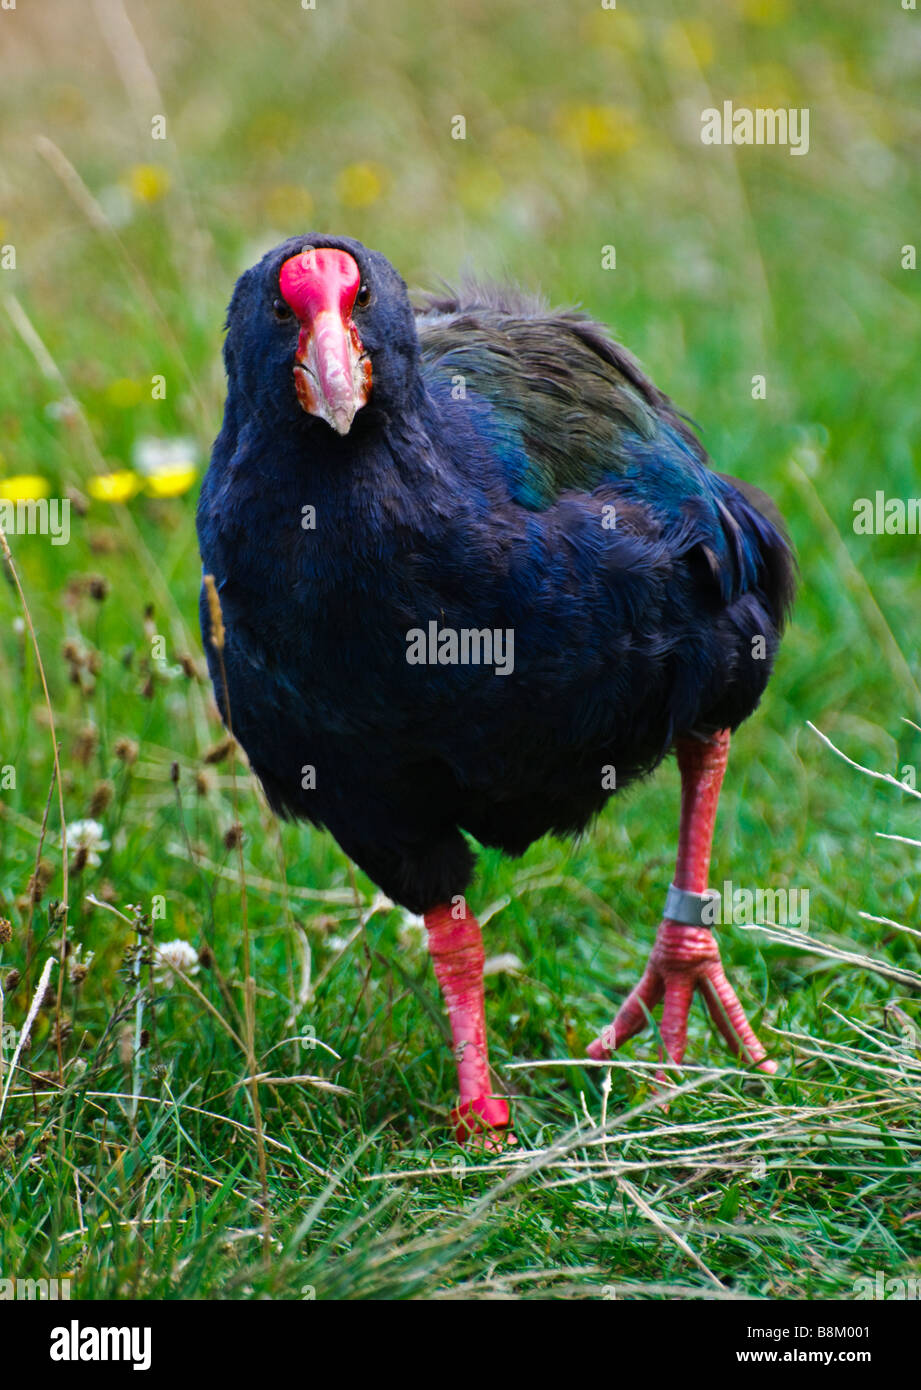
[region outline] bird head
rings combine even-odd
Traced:
[[[290,239],[266,255],[239,279],[228,313],[225,355],[229,379],[263,410],[288,417],[300,414],[343,437],[351,432],[356,417],[369,403],[374,407],[358,419],[374,419],[397,408],[408,393],[418,369],[418,341],[405,283],[384,256],[350,239],[311,234]]]

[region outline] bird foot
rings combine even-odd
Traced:
[[[469,1147],[497,1153],[517,1144],[518,1140],[510,1128],[510,1113],[508,1103],[500,1097],[486,1095],[464,1101],[450,1112],[456,1141]]]
[[[689,1010],[695,991],[700,990],[714,1024],[735,1054],[769,1075],[778,1069],[755,1034],[724,971],[716,939],[708,928],[683,924],[664,917],[658,929],[656,941],[641,980],[622,1005],[614,1020],[587,1048],[588,1057],[602,1061],[646,1026],[649,1014],[664,999],[660,1033],[669,1061],[680,1064],[685,1052]],[[668,1079],[662,1070],[656,1076],[660,1082]]]

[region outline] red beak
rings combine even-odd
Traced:
[[[295,359],[295,386],[301,406],[307,412],[324,420],[342,436],[348,433],[356,413],[369,399],[372,378],[371,365],[351,317],[361,280],[358,264],[347,252],[330,248],[310,248],[283,263],[279,278],[281,294],[301,324]]]

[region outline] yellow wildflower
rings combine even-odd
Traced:
[[[160,498],[178,497],[188,491],[195,483],[198,471],[194,463],[189,465],[168,467],[147,478],[145,485],[147,493],[152,496]]]
[[[116,408],[124,409],[131,408],[139,404],[143,395],[142,387],[137,381],[131,378],[120,378],[110,383],[106,390],[106,400]]]
[[[87,483],[87,490],[92,498],[99,501],[122,502],[129,500],[137,493],[142,485],[142,480],[132,470],[117,470],[109,473],[90,477]]]
[[[0,481],[0,500],[36,500],[47,497],[51,491],[49,481],[38,475],[16,475]]]
[[[372,163],[355,163],[347,166],[340,172],[337,182],[337,195],[343,206],[350,208],[362,208],[370,206],[380,198],[384,190],[385,182],[385,174],[380,166]]]
[[[628,111],[612,105],[566,104],[557,114],[557,128],[562,141],[584,155],[592,156],[623,153],[636,145],[638,130],[634,116]]]
[[[787,20],[790,13],[790,8],[788,0],[743,0],[742,9],[744,17],[752,23],[767,27],[777,25]]]
[[[132,195],[137,202],[150,203],[158,201],[166,194],[170,186],[170,173],[163,165],[147,164],[134,165],[129,174],[129,184]]]

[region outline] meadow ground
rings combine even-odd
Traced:
[[[920,115],[921,15],[891,6],[713,0],[683,19],[677,7],[486,3],[358,5],[64,4],[2,12],[0,168],[0,496],[72,497],[70,542],[9,534],[48,679],[67,821],[98,821],[102,844],[71,849],[65,885],[49,712],[16,585],[0,593],[0,914],[12,924],[0,971],[4,992],[0,1276],[72,1278],[74,1297],[855,1297],[863,1279],[921,1278],[919,822],[919,535],[854,533],[856,499],[918,496],[920,284],[902,249],[921,240]],[[222,405],[221,325],[233,278],[269,244],[309,227],[349,233],[385,251],[413,285],[468,271],[513,278],[606,319],[699,425],[717,466],[767,488],[789,517],[803,578],[794,620],[763,707],[736,738],[718,824],[713,883],[809,890],[809,926],[723,928],[725,961],[780,1070],[769,1082],[736,1071],[696,1010],[682,1090],[665,1113],[651,1090],[655,1036],[638,1037],[610,1069],[578,1060],[642,969],[661,910],[677,837],[675,765],[613,804],[580,843],[540,842],[518,863],[484,852],[474,897],[498,968],[487,980],[493,1063],[514,1100],[519,1150],[493,1158],[461,1153],[446,1134],[455,1077],[445,1020],[418,926],[378,898],[325,835],[274,822],[244,765],[221,748],[198,636],[194,495]],[[699,112],[730,97],[737,105],[810,108],[810,149],[703,147]],[[42,967],[64,949],[17,1071],[8,1070]],[[153,971],[150,946],[190,942],[195,973]],[[871,779],[835,756],[808,722],[861,762],[907,786]]]

